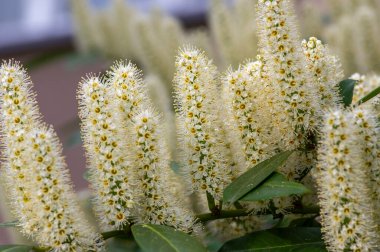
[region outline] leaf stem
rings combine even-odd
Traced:
[[[239,210],[222,211],[217,215],[216,215],[212,213],[208,213],[197,215],[197,218],[199,222],[206,222],[214,220],[221,219],[237,217],[241,217],[246,216],[250,214],[248,211],[239,209]]]
[[[131,229],[130,225],[126,225],[123,230],[116,230],[105,232],[104,232],[101,234],[104,240],[106,240],[115,237],[131,237]]]

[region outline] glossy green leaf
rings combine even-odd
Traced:
[[[0,223],[0,228],[16,227],[18,223],[18,221],[12,221],[8,222]]]
[[[24,245],[0,245],[0,252],[31,252],[35,251],[32,246]]]
[[[359,100],[358,104],[360,105],[360,104],[364,103],[377,96],[380,92],[380,87],[378,87],[372,91],[368,94]]]
[[[343,104],[347,107],[351,105],[353,97],[354,89],[355,86],[357,82],[356,80],[348,79],[346,80],[344,80],[339,83],[339,89]]]
[[[144,224],[140,225],[132,225],[132,232],[135,239],[138,244],[144,252],[206,252],[205,247],[194,237],[183,232],[176,230],[173,228],[165,226],[149,224]]]
[[[225,202],[234,203],[257,186],[262,182],[272,173],[283,164],[294,151],[287,151],[278,154],[269,159],[265,160],[254,167],[250,169],[232,182],[224,191],[223,198]]]
[[[295,228],[283,228],[266,230],[252,233],[236,239],[226,242],[219,251],[222,252],[233,252],[237,251],[252,252],[256,251],[275,252],[325,252],[327,251],[321,236],[320,228],[298,227]]]
[[[275,172],[261,184],[245,195],[239,201],[254,201],[267,200],[279,197],[283,197],[293,195],[303,195],[311,192],[310,190],[302,184],[300,183],[288,181],[282,174]]]

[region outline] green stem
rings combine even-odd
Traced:
[[[215,212],[216,208],[217,208],[215,202],[215,200],[212,195],[208,192],[206,192],[207,200],[208,203],[208,207],[211,212]]]
[[[197,215],[197,218],[199,222],[206,222],[214,220],[221,219],[237,217],[241,217],[249,215],[250,213],[245,210],[232,210],[230,211],[222,211],[217,215],[216,215],[212,213],[208,213]]]
[[[379,87],[375,89],[368,94],[364,97],[359,100],[357,104],[358,105],[360,105],[368,101],[377,96],[380,92],[380,87]]]
[[[117,230],[105,232],[101,234],[104,240],[106,240],[115,237],[122,237],[120,236],[127,237],[131,237],[131,232],[130,225],[126,225],[123,230]]]

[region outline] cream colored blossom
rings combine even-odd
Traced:
[[[79,204],[76,199],[76,196],[71,183],[64,159],[61,154],[62,150],[57,137],[52,128],[48,129],[43,127],[37,130],[33,130],[28,136],[25,143],[30,147],[25,147],[28,151],[28,174],[26,174],[29,180],[27,184],[28,189],[32,195],[31,200],[36,217],[37,232],[33,235],[39,244],[44,247],[49,247],[54,251],[98,251],[102,250],[102,239],[87,222],[84,217],[84,213],[79,208]]]
[[[316,175],[319,188],[319,193],[324,237],[329,247],[329,251],[341,251],[345,250],[356,251],[376,251],[375,247],[378,240],[378,235],[374,221],[374,203],[372,199],[372,185],[369,181],[371,171],[366,163],[368,158],[373,158],[370,154],[364,155],[363,151],[366,145],[363,139],[367,134],[363,132],[364,116],[359,110],[351,111],[342,111],[338,110],[329,113],[326,115],[324,127],[322,131],[322,139],[319,150],[319,156],[318,171]],[[372,147],[368,147],[373,155]]]
[[[360,146],[359,153],[363,159],[362,164],[362,169],[365,169],[368,173],[369,177],[366,183],[370,182],[372,185],[371,191],[372,193],[371,198],[374,203],[375,211],[374,210],[375,218],[375,223],[380,223],[380,213],[376,210],[380,208],[380,139],[379,135],[380,131],[377,124],[375,112],[371,107],[360,107],[353,110],[353,114],[354,120],[356,127],[357,141],[360,142]],[[380,231],[380,227],[378,226],[378,231]]]
[[[140,70],[130,62],[117,61],[111,68],[111,71],[108,71],[107,73],[109,77],[108,81],[110,96],[111,96],[118,101],[111,101],[118,104],[116,107],[119,111],[122,122],[127,127],[131,122],[133,116],[136,111],[139,111],[149,104],[146,93],[146,88],[145,84],[142,79],[142,74]]]
[[[326,45],[322,44],[322,42],[314,37],[312,37],[307,40],[303,40],[302,43],[303,50],[307,61],[307,69],[312,73],[314,82],[317,86],[313,87],[317,90],[318,97],[316,98],[320,100],[320,108],[313,108],[318,121],[320,120],[326,110],[338,107],[340,102],[339,87],[339,83],[344,77],[342,68],[338,58],[335,56],[331,55]]]
[[[217,95],[217,88],[215,80],[216,74],[216,70],[211,61],[206,58],[203,52],[195,49],[186,48],[179,53],[179,55],[176,60],[175,91],[175,96],[177,112],[177,119],[179,135],[179,139],[182,149],[182,162],[185,167],[184,171],[189,178],[192,190],[207,192],[215,198],[220,200],[224,188],[230,179],[228,178],[229,170],[221,153],[223,149],[219,144],[220,142],[218,129],[216,101]]]
[[[295,28],[295,16],[290,6],[291,4],[289,0],[259,0],[257,8],[258,16],[257,20],[260,50],[260,53],[265,60],[267,67],[269,81],[275,95],[274,105],[277,111],[278,120],[281,122],[280,129],[282,132],[282,141],[285,148],[293,148],[301,143],[309,127],[314,125],[311,115],[311,110],[312,106],[316,106],[312,101],[314,96],[312,79],[309,73],[305,68],[306,62],[299,44],[300,38]]]
[[[141,189],[141,196],[138,198],[139,202],[137,212],[138,221],[142,223],[149,223],[172,226],[177,229],[187,232],[192,232],[195,221],[194,215],[186,208],[185,201],[183,201],[176,191],[179,187],[177,183],[181,180],[171,169],[170,164],[170,157],[167,145],[164,139],[165,136],[162,129],[160,119],[158,115],[149,108],[136,115],[133,119],[134,123],[134,127],[130,135],[131,141],[134,147],[130,154],[135,160],[135,172],[137,176],[137,184]]]
[[[26,72],[16,61],[3,62],[0,71],[0,83],[2,136],[3,150],[5,161],[3,173],[15,217],[18,219],[21,230],[24,234],[32,238],[41,246],[47,247],[53,251],[102,251],[102,239],[85,220],[76,200],[61,152],[61,148],[57,138],[52,129],[47,129],[39,119],[40,115],[31,89],[32,84]]]
[[[96,212],[101,222],[102,230],[122,229],[123,225],[127,224],[132,214],[132,210],[135,202],[134,195],[133,173],[131,171],[131,165],[124,155],[126,145],[122,135],[123,125],[120,124],[117,109],[118,103],[113,102],[114,97],[110,95],[111,84],[103,80],[96,76],[90,76],[82,81],[78,95],[80,106],[80,115],[82,122],[82,130],[85,148],[89,167],[91,186],[93,187],[95,196],[94,203]]]

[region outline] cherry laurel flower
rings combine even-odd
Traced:
[[[37,241],[39,245],[49,248],[53,251],[102,251],[102,239],[85,220],[77,202],[75,196],[63,158],[60,144],[52,129],[47,129],[40,120],[40,114],[35,100],[31,82],[26,72],[16,61],[3,62],[0,71],[0,83],[2,135],[2,140],[4,147],[3,152],[5,160],[3,174],[6,178],[7,188],[12,204],[14,214],[18,219],[22,232]]]
[[[31,201],[38,220],[37,226],[39,226],[38,232],[35,236],[38,243],[45,247],[51,247],[53,251],[98,251],[102,250],[101,237],[95,233],[95,231],[85,220],[84,213],[80,211],[78,202],[75,201],[76,196],[71,184],[63,157],[61,156],[62,150],[57,137],[52,128],[48,129],[39,127],[40,129],[31,131],[26,141],[28,152],[28,160],[30,160],[28,169],[30,174],[27,175],[31,183],[27,185],[32,194]],[[41,211],[36,211],[36,209],[41,209]]]
[[[177,110],[177,117],[179,136],[179,141],[183,149],[182,156],[182,161],[187,167],[184,172],[190,177],[191,187],[194,191],[200,191],[207,192],[215,198],[219,200],[222,196],[223,189],[230,180],[228,177],[229,172],[226,163],[221,154],[223,147],[219,145],[220,141],[217,126],[217,107],[216,109],[217,88],[215,80],[216,73],[216,69],[206,57],[203,52],[196,49],[186,48],[180,52],[176,60],[176,66],[177,70],[174,78]]]
[[[145,92],[146,89],[145,84],[142,79],[142,74],[140,70],[134,65],[130,62],[118,61],[111,67],[111,71],[107,72],[109,76],[109,83],[111,96],[118,101],[118,109],[120,113],[121,119],[126,126],[131,123],[132,118],[135,112],[139,111],[148,105],[147,96]]]
[[[374,221],[373,184],[367,182],[371,175],[374,165],[369,163],[369,160],[373,160],[375,153],[370,143],[375,141],[373,132],[370,132],[370,128],[368,122],[367,113],[358,109],[351,111],[344,111],[338,110],[330,112],[326,115],[324,128],[322,130],[322,139],[319,150],[318,172],[316,173],[316,177],[319,188],[319,193],[324,237],[329,247],[329,251],[376,251],[375,247],[379,240]],[[363,154],[368,150],[368,154]],[[368,141],[364,140],[368,137]]]
[[[258,19],[257,17],[260,52],[266,63],[267,67],[269,81],[276,96],[274,103],[277,110],[281,125],[283,143],[285,148],[293,148],[301,143],[304,137],[306,130],[315,123],[311,117],[313,102],[313,89],[309,72],[305,70],[306,61],[299,45],[300,38],[295,29],[295,16],[292,11],[289,0],[259,0],[257,5]]]
[[[181,179],[171,170],[170,163],[170,157],[168,148],[164,138],[164,135],[159,116],[151,109],[147,109],[138,114],[134,118],[134,127],[130,134],[130,138],[134,147],[130,154],[135,160],[135,171],[137,175],[138,186],[141,187],[141,195],[138,199],[137,220],[142,223],[151,223],[155,224],[168,225],[185,232],[192,232],[195,221],[195,218],[182,200],[177,189],[181,188],[178,184]]]
[[[240,172],[244,172],[249,168],[253,167],[273,154],[271,132],[268,122],[263,115],[267,115],[269,111],[265,110],[260,103],[262,100],[262,87],[260,87],[260,74],[259,73],[261,65],[260,61],[250,62],[245,65],[240,67],[237,71],[228,73],[223,81],[223,97],[226,104],[230,128],[229,132],[236,132],[242,145],[243,153],[246,162]]]
[[[321,101],[321,108],[314,108],[315,112],[313,113],[317,116],[316,120],[320,121],[324,111],[338,107],[339,101],[339,83],[344,77],[342,68],[338,58],[330,54],[326,45],[323,45],[321,41],[314,37],[312,37],[308,41],[303,39],[302,45],[307,62],[307,68],[313,75],[314,83],[318,86],[314,87],[317,89],[318,97]]]
[[[110,83],[103,80],[95,76],[90,76],[81,82],[78,96],[80,107],[80,117],[82,121],[82,130],[87,159],[89,163],[90,170],[90,181],[95,193],[94,206],[101,221],[101,225],[104,230],[122,229],[124,225],[128,223],[128,217],[131,217],[135,201],[134,194],[131,190],[134,186],[130,164],[124,155],[125,143],[120,132],[123,128],[119,122],[119,118],[114,105],[113,98],[109,93],[111,87]]]

